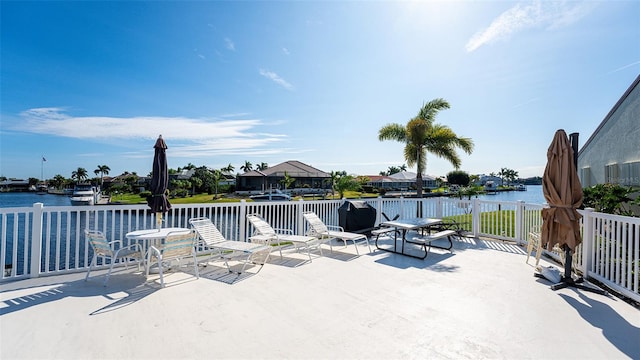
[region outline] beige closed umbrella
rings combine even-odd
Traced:
[[[549,251],[556,243],[561,247],[566,245],[573,252],[578,244],[582,242],[579,222],[582,217],[577,210],[582,204],[583,198],[582,188],[574,162],[574,152],[566,134],[564,130],[558,130],[547,152],[547,163],[543,177],[543,194],[550,207],[542,210],[543,225],[542,230],[542,243]]]
[[[576,248],[582,241],[580,230],[580,220],[583,216],[576,210],[582,205],[583,199],[582,187],[576,169],[577,157],[577,134],[573,134],[571,143],[564,130],[560,129],[556,132],[547,152],[547,162],[543,176],[543,194],[549,206],[542,210],[542,223],[541,240],[542,246],[551,249],[557,244],[565,251],[564,275],[559,283],[551,286],[555,290],[570,286],[605,294],[602,290],[580,285],[582,278],[574,280],[571,274],[572,256]]]

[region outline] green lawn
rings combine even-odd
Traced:
[[[175,204],[211,203],[217,203],[238,202],[243,198],[237,197],[223,197],[223,194],[219,194],[217,199],[214,200],[214,195],[208,194],[196,194],[198,195],[184,197],[170,198],[170,203]],[[146,203],[146,198],[143,198],[136,194],[119,194],[112,197],[112,202],[124,204],[135,204]],[[380,195],[376,193],[364,193],[352,191],[347,191],[344,197],[351,198],[374,198]],[[339,199],[337,192],[333,198],[330,194],[325,198],[330,199]],[[308,200],[316,200],[321,199],[321,197],[309,197]],[[292,199],[297,200],[303,198],[299,196]],[[248,197],[244,200],[252,201]]]

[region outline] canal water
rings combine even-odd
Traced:
[[[70,206],[71,204],[68,196],[61,195],[47,194],[42,195],[32,192],[17,192],[13,193],[10,192],[6,193],[0,193],[0,207],[31,207],[35,203],[41,202],[46,206]],[[527,191],[507,191],[489,195],[478,195],[477,197],[482,200],[493,201],[516,201],[521,200],[527,203],[540,204],[546,203],[542,191],[542,185],[527,185]]]

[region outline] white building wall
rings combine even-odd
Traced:
[[[584,187],[605,183],[618,183],[624,185],[640,186],[640,75],[603,121],[599,127],[587,141],[579,152],[578,165],[578,170],[581,182]]]

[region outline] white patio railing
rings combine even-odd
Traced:
[[[84,228],[103,231],[109,240],[124,239],[127,232],[156,227],[156,218],[146,205],[63,206],[48,207],[36,202],[32,207],[0,208],[0,258],[5,269],[0,275],[0,281],[4,281],[70,272],[86,271],[91,252],[83,233]],[[542,226],[541,211],[544,205],[519,202],[497,202],[474,199],[441,198],[376,198],[364,200],[377,210],[376,225],[385,220],[384,216],[410,218],[420,214],[424,217],[449,218],[456,220],[473,236],[516,242],[520,245],[526,244],[529,232]],[[574,254],[575,268],[588,278],[593,278],[624,295],[640,301],[639,271],[640,261],[640,219],[599,213],[587,209],[582,212],[583,241]],[[205,216],[212,219],[227,239],[244,241],[251,230],[246,220],[246,214],[259,213],[276,228],[288,228],[298,233],[305,233],[307,229],[302,216],[303,211],[315,211],[326,224],[339,225],[338,210],[345,200],[328,200],[306,201],[301,200],[288,202],[251,202],[175,205],[163,218],[163,227],[188,227],[189,218]]]

